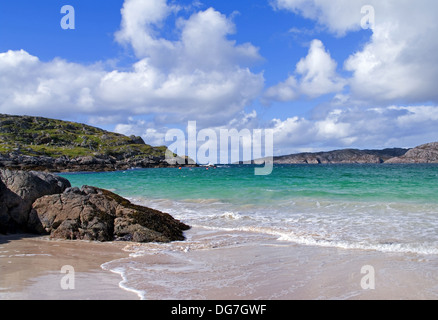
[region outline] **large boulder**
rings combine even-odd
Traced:
[[[0,169],[0,232],[3,233],[29,232],[28,225],[29,215],[34,201],[42,196],[60,193],[71,186],[69,181],[63,178],[50,173],[34,172],[14,171],[7,169]]]
[[[34,202],[29,223],[36,232],[50,234],[52,238],[109,241],[115,240],[141,242],[166,242],[184,240],[183,232],[189,229],[189,227],[165,213],[145,207],[133,204],[129,201],[109,191],[93,187],[85,186],[81,188],[69,188],[63,193],[39,198]]]
[[[21,199],[15,194],[8,189],[0,178],[0,233],[5,234],[11,232],[15,232],[16,227],[17,223],[13,221],[19,220],[18,221],[22,220],[20,216],[12,217],[16,215],[17,211],[13,209],[16,208],[20,205]]]

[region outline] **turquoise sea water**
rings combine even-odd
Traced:
[[[213,168],[189,168],[139,169],[116,172],[63,174],[74,186],[91,185],[111,190],[138,203],[167,212],[190,225],[210,229],[246,231],[274,235],[278,240],[308,245],[336,247],[350,249],[427,254],[438,254],[438,165],[277,165],[270,176],[255,176],[253,166],[228,166]]]

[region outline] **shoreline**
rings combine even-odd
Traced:
[[[10,165],[5,165],[0,159],[0,168],[15,171],[23,171],[27,172],[31,171],[56,174],[57,175],[105,173],[111,173],[135,170],[154,169],[172,169],[187,168],[191,169],[195,168],[204,169],[205,166],[197,164],[195,165],[186,164],[178,165],[168,164],[164,165],[136,166],[127,165],[116,167],[111,166],[98,168],[88,166],[88,165],[77,167],[53,168],[48,166],[28,166],[20,164],[12,166]],[[365,165],[376,166],[398,166],[411,165],[415,166],[428,165],[438,165],[438,161],[434,162],[357,162],[351,161],[353,162],[326,162],[316,163],[308,162],[274,162],[273,166],[313,166],[317,167],[330,166],[349,166],[354,165],[361,166]],[[256,167],[260,164],[254,163],[249,164],[234,163],[230,164],[217,164],[217,166],[245,166]]]
[[[135,244],[124,249],[133,253],[128,261],[124,261],[125,272],[131,280],[126,285],[142,292],[146,300],[287,300],[434,300],[438,298],[438,276],[435,271],[438,264],[438,255],[427,255],[392,253],[386,253],[370,250],[330,248],[296,244],[280,240],[276,237],[245,232],[227,232],[196,227],[187,232],[187,242],[180,242],[169,244],[164,247],[153,244]],[[375,288],[371,290],[363,289],[362,283],[368,274],[362,274],[363,268],[371,265],[375,273]],[[121,263],[116,262],[106,265],[111,268],[122,267]],[[141,274],[141,281],[134,280]]]
[[[378,252],[370,250],[328,248],[296,244],[285,241],[279,241],[276,237],[245,232],[227,232],[196,227],[187,232],[187,240],[165,244],[149,243],[128,243],[51,240],[45,237],[0,236],[0,300],[138,300],[142,298],[146,300],[394,300],[434,300],[438,298],[437,255],[426,255]],[[60,284],[65,274],[59,273],[62,265],[72,265],[75,270],[75,290],[63,290]],[[375,270],[375,290],[365,290],[360,286],[365,275],[361,273],[363,266],[372,266]]]

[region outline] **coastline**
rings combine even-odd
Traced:
[[[438,256],[382,252],[309,246],[280,241],[272,236],[244,232],[212,230],[196,227],[187,232],[187,241],[164,244],[150,243],[105,243],[59,240],[50,240],[46,237],[0,236],[0,300],[138,300],[141,296],[146,300],[394,300],[433,300],[438,298],[436,267],[438,263]],[[60,285],[63,275],[59,270],[65,264],[74,266],[76,277],[74,290],[63,290]],[[362,279],[361,268],[366,265],[375,267],[375,290],[366,290],[360,287]]]
[[[146,300],[324,300],[434,300],[438,298],[436,266],[438,265],[438,256],[397,253],[387,253],[370,250],[344,249],[310,246],[281,241],[276,237],[248,232],[224,231],[195,227],[187,232],[187,242],[178,242],[165,245],[149,244],[133,244],[124,249],[132,253],[130,258],[107,263],[105,268],[124,268],[124,273],[128,280],[126,286],[141,292]],[[372,266],[375,271],[375,289],[367,290],[362,287],[362,282],[366,274],[362,274],[363,266]]]

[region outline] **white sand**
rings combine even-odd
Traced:
[[[126,244],[114,243],[101,243],[78,241],[68,241],[50,240],[46,237],[19,236],[0,236],[0,300],[12,299],[17,300],[84,300],[88,299],[99,300],[113,300],[138,299],[138,296],[119,288],[120,276],[104,270],[100,267],[102,263],[129,255],[121,250]],[[73,282],[66,281],[73,275],[69,270],[65,273],[61,273],[62,266],[72,266],[74,270],[74,289],[63,290],[61,283],[65,283],[64,288],[70,284],[71,289]]]
[[[145,298],[157,300],[170,299],[192,300],[197,299],[232,300],[253,300],[258,299],[275,300],[326,299],[403,299],[407,300],[422,299],[438,299],[438,257],[407,254],[391,254],[374,251],[350,250],[305,246],[277,241],[274,237],[237,233],[210,231],[194,228],[188,232],[189,241],[161,245],[153,244],[101,243],[77,241],[56,241],[43,237],[0,236],[0,299],[33,299],[68,300],[85,299],[105,300],[138,299],[137,294],[123,290],[118,286],[122,280],[119,274],[103,270],[100,266],[107,261],[106,268],[115,270],[122,267],[128,279],[123,285],[144,293]],[[63,265],[73,266],[75,271],[75,290],[63,290],[61,283],[66,274],[60,273]],[[362,274],[361,269],[367,265],[373,266],[375,273],[375,290],[366,290],[361,287],[362,279],[368,274]],[[211,238],[220,239],[217,246],[211,246]],[[128,255],[142,250],[144,254]]]
[[[128,280],[126,285],[144,292],[145,299],[159,299],[258,300],[343,299],[373,300],[400,299],[438,299],[438,256],[421,256],[413,254],[396,254],[373,251],[351,250],[298,245],[288,242],[282,242],[271,236],[239,232],[210,231],[194,228],[188,232],[189,240],[160,247],[154,244],[132,245],[131,252],[137,252],[136,256],[106,264],[111,268],[124,267]],[[367,290],[362,287],[362,283],[371,284],[366,277],[371,276],[368,272],[361,274],[363,266],[373,266],[375,288]],[[215,246],[212,239],[218,239]]]

